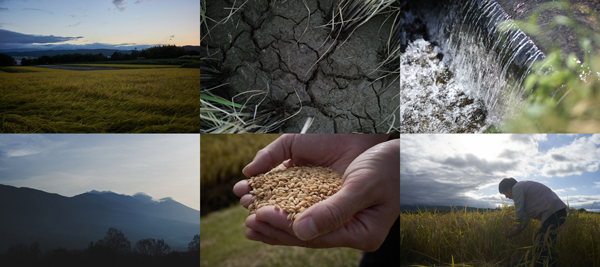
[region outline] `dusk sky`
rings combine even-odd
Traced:
[[[503,178],[512,177],[519,181],[530,180],[542,183],[554,190],[561,199],[571,207],[589,210],[600,211],[600,135],[520,135],[498,134],[470,135],[466,134],[444,135],[401,135],[401,205],[444,205],[482,207],[495,207],[503,202],[513,206],[512,200],[507,199],[498,192],[498,184]]]
[[[99,48],[130,47],[146,45],[150,46],[172,44],[180,46],[187,45],[199,45],[199,24],[200,0],[90,0],[86,1],[74,0],[0,0],[0,49],[29,48],[34,48],[47,45],[87,45],[79,48]],[[53,49],[63,48],[59,46]]]
[[[32,188],[69,197],[94,190],[101,191],[112,191],[119,194],[132,195],[141,192],[145,193],[157,200],[167,197],[199,211],[200,203],[200,135],[186,134],[64,134],[57,135],[49,134],[38,135],[2,134],[0,139],[0,184]]]

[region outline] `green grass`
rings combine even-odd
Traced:
[[[412,214],[401,214],[401,235],[400,254],[403,265],[422,264],[426,266],[432,266],[436,264],[448,265],[452,262],[475,266],[510,266],[511,261],[518,262],[520,258],[529,264],[533,261],[532,249],[533,239],[540,226],[540,221],[532,220],[524,231],[517,236],[507,239],[505,237],[513,226],[514,209],[506,208],[499,211],[477,212],[454,211],[445,213],[429,211]],[[570,212],[564,225],[560,227],[557,239],[558,266],[600,266],[600,247],[598,243],[600,239],[600,214],[590,213]]]
[[[295,247],[273,246],[267,245],[260,242],[246,240],[244,223],[249,211],[238,205],[232,207],[201,217],[201,229],[200,248],[201,266],[316,266],[357,266],[362,256],[362,251],[348,248],[314,249]]]
[[[84,132],[107,133],[130,132],[198,132],[200,127],[199,110],[199,72],[195,69],[172,68],[166,69],[137,69],[94,71],[75,71],[28,67],[13,67],[18,70],[31,71],[24,73],[16,73],[0,72],[2,83],[0,90],[0,133],[70,133]]]

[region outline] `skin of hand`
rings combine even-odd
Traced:
[[[289,159],[283,166],[305,165],[330,166],[343,174],[342,190],[326,200],[314,205],[302,213],[293,223],[286,219],[287,213],[281,210],[276,210],[271,206],[262,207],[257,213],[249,216],[246,221],[246,237],[251,240],[259,241],[273,245],[301,246],[314,248],[351,247],[367,251],[374,251],[382,244],[389,230],[400,213],[399,202],[399,139],[377,144],[387,138],[387,136],[372,136],[352,135],[348,136],[333,135],[316,137],[291,136],[279,141],[279,139],[258,153],[253,162],[244,169],[244,174],[249,177],[267,171],[279,162]],[[250,203],[249,187],[245,179],[234,186],[234,193],[242,197],[241,202],[246,208]]]
[[[517,228],[512,228],[509,233],[507,237],[508,238],[509,238],[516,235],[520,234],[522,230],[521,230]]]

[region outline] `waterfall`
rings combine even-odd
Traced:
[[[518,29],[502,30],[497,26],[503,21],[508,25],[515,25],[508,14],[493,0],[451,0],[449,1],[422,1],[405,5],[401,17],[405,47],[401,57],[401,131],[406,133],[425,132],[431,133],[450,132],[482,132],[492,127],[502,130],[502,122],[514,114],[516,106],[522,104],[524,93],[521,83],[530,72],[533,62],[543,59],[544,55],[524,32]],[[418,30],[422,26],[426,27],[426,35]]]

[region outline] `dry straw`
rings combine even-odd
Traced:
[[[254,214],[260,208],[264,206],[275,206],[275,208],[285,210],[288,214],[287,220],[292,220],[296,218],[304,211],[313,205],[328,198],[340,190],[342,182],[342,175],[330,168],[326,167],[292,167],[276,170],[250,178],[249,184],[253,189],[249,192],[253,195],[252,202],[248,207],[250,214]]]

